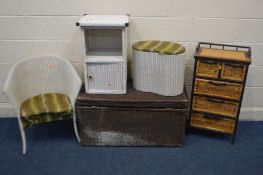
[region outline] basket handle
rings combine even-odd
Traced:
[[[233,64],[225,63],[226,66],[228,66],[236,68],[243,68],[245,66],[241,65],[237,65]]]
[[[227,84],[228,83],[224,83],[212,81],[207,81],[211,84],[221,86],[226,86]]]
[[[226,102],[224,100],[220,100],[207,97],[206,99],[209,101],[213,102],[218,103],[224,104]]]
[[[221,117],[213,116],[207,114],[203,114],[204,117],[209,118],[216,120],[222,120],[222,118]]]
[[[201,63],[211,64],[211,65],[215,64],[219,64],[217,62],[208,60],[200,60]]]

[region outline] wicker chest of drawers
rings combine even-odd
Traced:
[[[199,43],[196,49],[194,70],[192,88],[192,92],[189,116],[189,128],[194,128],[218,132],[232,136],[232,143],[234,143],[241,105],[247,76],[248,68],[251,63],[251,50],[249,47],[229,45],[208,43]]]

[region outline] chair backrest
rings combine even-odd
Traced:
[[[16,93],[20,102],[37,95],[53,92],[54,93],[60,93],[71,96],[68,87],[71,82],[74,78],[79,79],[78,75],[77,75],[75,70],[69,61],[63,58],[55,56],[42,56],[44,57],[39,57],[27,59],[21,61],[16,64],[12,69],[9,76],[7,81],[14,81],[17,87],[13,87],[13,91],[20,91]]]

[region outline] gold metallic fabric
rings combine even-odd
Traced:
[[[146,52],[154,52],[158,53],[162,55],[174,55],[181,54],[185,52],[185,47],[177,43],[175,43],[167,41],[149,40],[147,41],[140,41],[133,44],[132,47],[134,50]]]
[[[60,120],[71,118],[72,110],[72,106],[69,98],[65,95],[58,93],[46,93],[48,94],[44,94],[33,97],[23,102],[20,109],[20,113],[24,129],[30,127],[35,124],[44,123]]]

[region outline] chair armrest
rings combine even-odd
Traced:
[[[68,61],[67,62],[67,67],[64,72],[64,81],[66,81],[67,91],[66,89],[67,94],[65,95],[68,95],[71,101],[71,103],[74,109],[76,99],[79,93],[82,83],[82,82],[78,74],[72,64]]]

